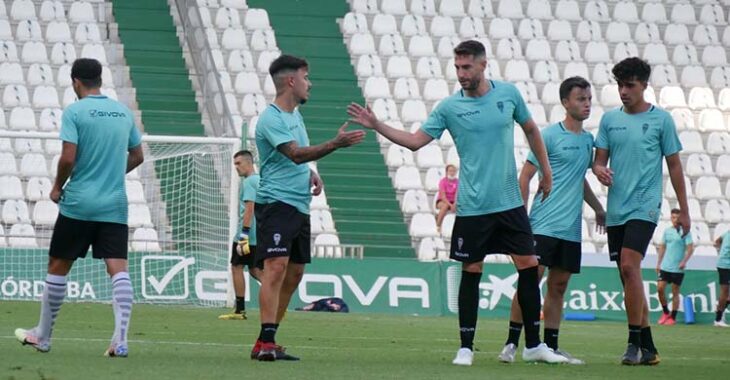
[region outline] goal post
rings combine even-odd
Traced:
[[[241,148],[240,139],[179,136],[158,136],[146,135],[142,137],[145,162],[127,176],[126,184],[129,206],[129,269],[135,291],[135,302],[183,304],[206,306],[223,306],[229,298],[228,261],[238,216],[238,190],[240,180],[233,164],[233,154]],[[34,300],[40,298],[46,271],[48,247],[58,210],[49,198],[50,187],[54,180],[61,144],[56,133],[0,131],[0,300]],[[111,286],[102,261],[91,259],[90,251],[86,260],[77,260],[69,277],[67,300],[106,302],[111,301]]]

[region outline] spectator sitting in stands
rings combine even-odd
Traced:
[[[458,185],[457,170],[456,166],[450,164],[446,166],[446,176],[439,181],[439,190],[437,195],[436,208],[438,209],[438,213],[436,222],[439,233],[441,231],[441,224],[447,212],[456,212],[456,196]]]

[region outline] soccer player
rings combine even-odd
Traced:
[[[570,77],[560,85],[559,95],[566,112],[565,120],[541,130],[554,180],[552,195],[544,200],[535,197],[530,214],[530,222],[534,233],[535,247],[539,260],[538,276],[542,276],[548,267],[547,292],[543,307],[545,323],[544,332],[545,343],[558,354],[566,357],[571,365],[584,363],[558,347],[558,337],[563,308],[564,294],[571,276],[580,272],[582,251],[581,247],[582,231],[582,204],[584,199],[594,210],[596,217],[596,228],[601,232],[605,226],[605,212],[585,179],[586,171],[591,167],[593,155],[593,135],[583,129],[583,123],[590,115],[592,98],[590,85],[583,77]],[[522,327],[522,319],[517,295],[512,301],[508,340],[498,358],[502,362],[513,363]],[[519,181],[523,200],[527,205],[530,181],[540,169],[539,162],[531,152],[520,174]]]
[[[97,60],[82,58],[74,62],[71,71],[72,86],[79,100],[66,108],[63,113],[60,137],[63,142],[54,185],[50,194],[51,200],[59,204],[59,212],[50,243],[48,270],[41,302],[40,319],[36,327],[28,330],[16,328],[15,335],[20,342],[42,352],[50,351],[53,326],[66,294],[68,275],[76,259],[85,257],[91,245],[93,258],[104,259],[112,285],[112,303],[115,325],[110,345],[104,354],[108,356],[124,357],[128,355],[127,335],[132,307],[133,291],[127,267],[128,231],[127,223],[128,206],[125,188],[125,175],[143,162],[141,135],[135,126],[133,113],[125,106],[100,94],[102,66]]]
[[[486,79],[484,73],[487,63],[484,46],[480,42],[471,40],[462,42],[454,48],[456,72],[462,89],[441,101],[420,129],[412,133],[396,130],[379,121],[370,108],[352,104],[347,108],[352,121],[376,131],[395,143],[415,151],[437,138],[447,129],[453,137],[461,163],[456,216],[450,247],[450,257],[462,263],[462,274],[458,297],[461,346],[452,364],[471,365],[473,360],[473,343],[476,327],[479,298],[479,287],[485,256],[491,253],[506,253],[511,255],[519,272],[518,295],[525,322],[526,347],[522,359],[529,361],[566,362],[566,357],[556,354],[539,340],[540,300],[537,258],[534,252],[532,232],[519,190],[514,155],[513,131],[515,121],[521,125],[543,171],[539,186],[541,199],[545,199],[551,191],[552,174],[540,133],[516,87],[510,83]]]
[[[680,210],[675,208],[671,210],[671,217],[672,227],[664,230],[661,243],[658,249],[657,270],[658,278],[657,289],[660,302],[663,312],[662,316],[658,319],[658,324],[663,325],[674,325],[676,322],[676,317],[679,305],[680,295],[680,288],[682,284],[684,276],[684,270],[693,252],[693,243],[691,233],[685,234],[679,223]],[[670,314],[667,304],[665,291],[667,283],[672,284],[672,309]]]
[[[592,171],[601,183],[609,187],[606,221],[610,259],[617,263],[624,290],[629,336],[627,348],[621,362],[626,365],[654,365],[660,363],[660,359],[652,337],[649,321],[648,305],[645,298],[640,265],[651,239],[659,217],[662,198],[662,157],[666,159],[670,177],[678,199],[680,211],[678,221],[684,234],[690,233],[690,224],[682,165],[679,154],[681,146],[672,117],[669,113],[645,101],[643,96],[651,71],[650,67],[642,58],[630,57],[616,64],[612,70],[623,106],[607,112],[602,117],[596,142],[596,154]]]
[[[729,292],[730,284],[730,231],[729,230],[715,240],[715,245],[719,250],[719,255],[717,264],[717,268],[719,277],[720,291],[714,324],[717,327],[730,327],[724,320],[723,315],[726,309],[730,304],[730,296]]]
[[[255,170],[253,156],[249,150],[241,150],[234,154],[234,165],[239,176],[244,177],[239,190],[239,220],[237,230],[237,239],[233,242],[231,250],[231,270],[236,300],[234,313],[220,315],[218,319],[227,320],[243,320],[247,319],[245,308],[245,294],[246,284],[243,272],[244,266],[248,266],[249,274],[255,279],[259,279],[261,268],[253,264],[262,265],[255,262],[256,242],[256,221],[254,217],[254,206],[260,178]]]
[[[288,360],[298,360],[275,343],[275,335],[291,298],[303,275],[305,265],[311,261],[309,207],[312,194],[319,195],[323,187],[322,179],[306,163],[324,157],[337,149],[352,146],[363,141],[365,134],[364,130],[346,131],[347,121],[340,127],[335,138],[315,146],[310,146],[303,119],[297,108],[308,100],[311,85],[307,60],[284,54],[271,63],[269,72],[275,84],[277,93],[274,102],[260,115],[256,131],[256,144],[260,156],[261,172],[260,186],[256,197],[255,216],[258,226],[256,259],[264,261],[259,297],[261,318],[261,331],[250,356],[261,361]]]

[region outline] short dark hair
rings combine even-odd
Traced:
[[[270,65],[269,69],[269,73],[272,77],[272,78],[281,73],[284,72],[296,71],[302,68],[308,68],[308,63],[305,59],[289,55],[284,54],[275,59]]]
[[[247,150],[240,150],[233,155],[234,159],[238,157],[244,157],[244,158],[249,160],[249,161],[253,162],[253,154],[251,151]]]
[[[481,42],[474,40],[468,40],[460,43],[455,47],[453,51],[456,56],[464,56],[471,55],[475,58],[486,58],[486,51],[484,46]]]
[[[681,212],[681,210],[677,208],[673,208],[672,210],[671,208],[671,214],[680,214]]]
[[[79,58],[74,61],[71,71],[71,78],[78,80],[82,83],[84,87],[92,89],[101,87],[102,83],[101,75],[102,73],[102,65],[98,60],[90,58]]]
[[[579,76],[574,76],[564,80],[561,84],[559,90],[560,100],[568,99],[573,88],[577,87],[581,89],[586,89],[591,87],[590,83],[584,78]]]
[[[635,79],[641,82],[647,82],[651,74],[651,68],[647,61],[637,57],[630,57],[623,60],[614,66],[612,70],[614,77],[617,81],[629,81]]]

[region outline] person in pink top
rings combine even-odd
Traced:
[[[436,221],[438,230],[440,231],[442,222],[447,212],[456,212],[456,195],[459,181],[457,177],[457,169],[454,165],[450,164],[446,166],[446,176],[439,181],[439,190],[437,197],[436,207],[438,210],[437,220]]]

